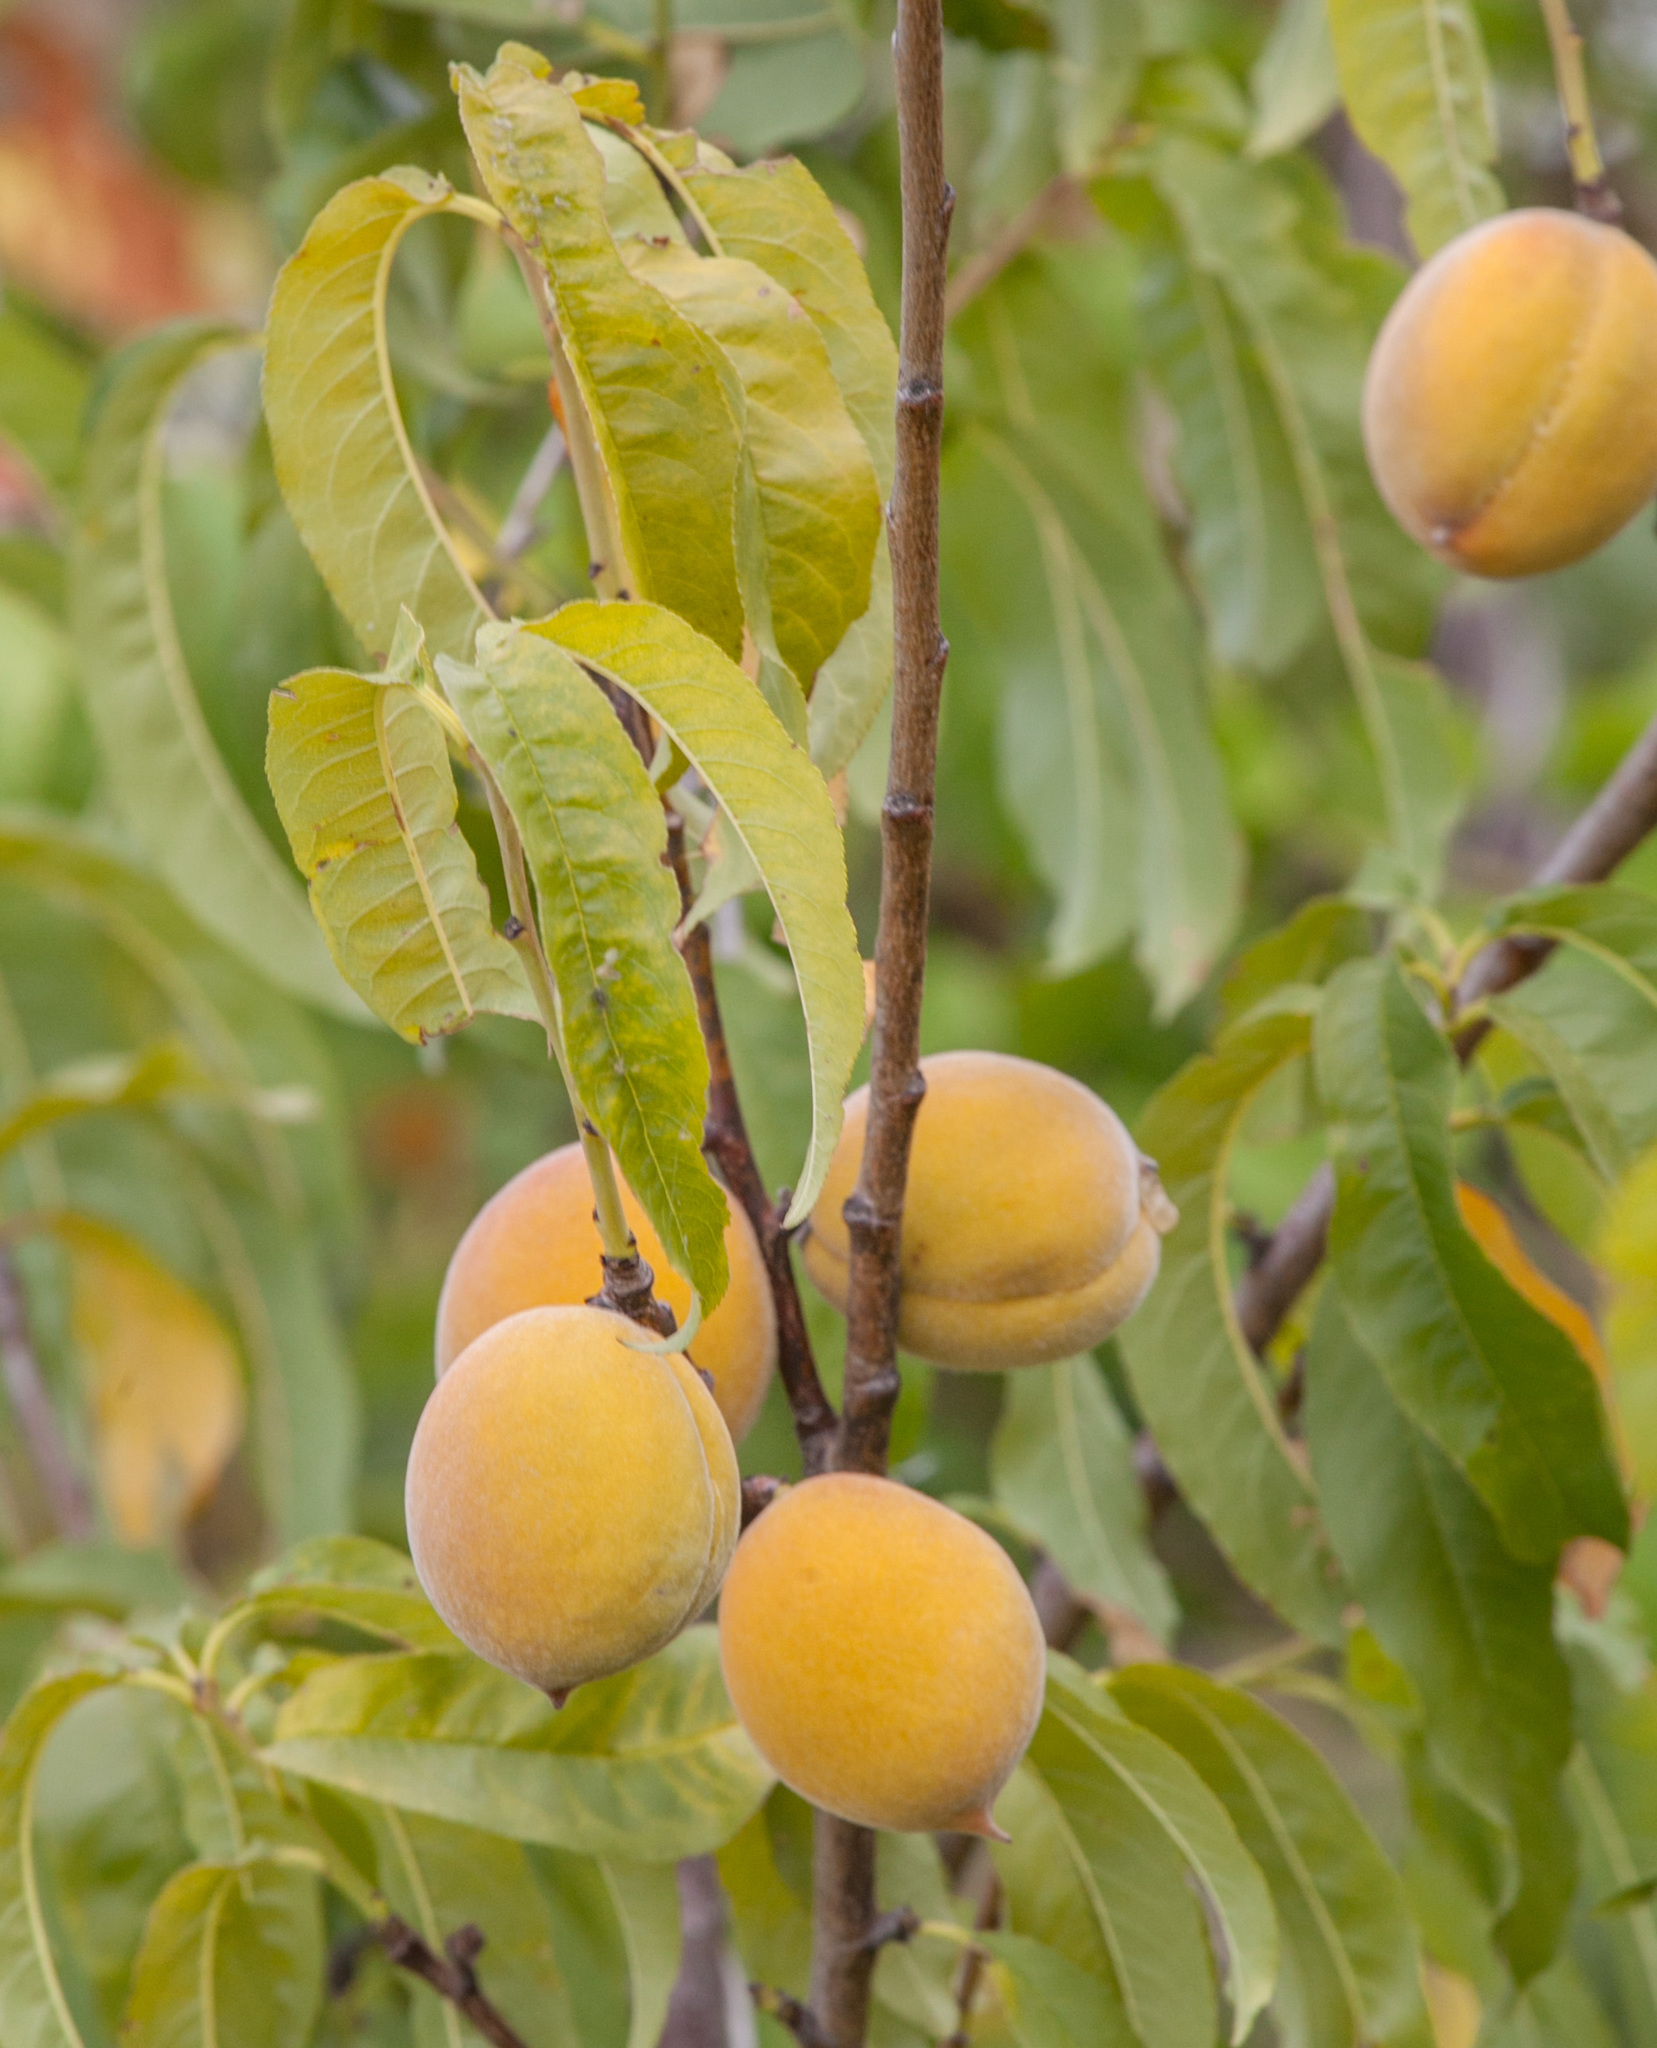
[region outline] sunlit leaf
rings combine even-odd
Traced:
[[[257,1856],[235,1864],[194,1864],[171,1879],[156,1901],[134,1971],[122,2039],[134,2048],[284,2048],[306,2038],[321,2006],[324,1942],[316,1876],[309,1871]]]
[[[1325,1284],[1307,1361],[1305,1423],[1326,1524],[1370,1629],[1412,1682],[1424,1704],[1428,1753],[1450,1786],[1492,1828],[1501,1856],[1495,1880],[1496,1936],[1520,1980],[1535,1974],[1551,1956],[1575,1885],[1574,1850],[1559,1783],[1572,1743],[1569,1681],[1552,1629],[1552,1559],[1528,1564],[1512,1556],[1487,1508],[1452,1464],[1402,1411],[1334,1284]]]
[[[391,647],[402,605],[421,621],[433,651],[465,655],[484,606],[439,518],[398,409],[386,340],[386,300],[393,261],[410,227],[444,210],[450,188],[418,171],[404,170],[351,184],[329,201],[278,278],[270,310],[264,376],[264,404],[278,479],[296,526],[336,602],[369,653],[384,655]]]
[[[1139,1664],[1112,1680],[1111,1695],[1126,1712],[1182,1754],[1224,1805],[1271,1889],[1283,1940],[1282,1966],[1271,2012],[1284,2048],[1364,2048],[1371,2042],[1402,2043],[1407,2031],[1424,2048],[1419,1951],[1402,1884],[1332,1771],[1306,1740],[1253,1698],[1182,1666]]]
[[[795,967],[811,1056],[814,1116],[811,1146],[796,1179],[790,1222],[808,1213],[822,1184],[839,1130],[845,1086],[864,1031],[864,977],[854,929],[845,906],[844,846],[826,787],[804,751],[793,745],[740,670],[682,621],[653,606],[577,603],[526,629],[553,641],[640,702],[690,761],[719,803],[726,827],[745,843],[774,906]]]
[[[670,607],[733,656],[740,651],[742,620],[734,548],[738,429],[723,394],[715,347],[658,292],[629,273],[618,252],[603,211],[604,166],[570,94],[551,81],[545,59],[511,44],[485,77],[463,65],[456,73],[462,120],[490,195],[546,271],[560,332],[597,441],[625,561],[635,584],[627,593]]]
[[[332,1536],[312,1539],[251,1578],[246,1597],[230,1610],[231,1623],[236,1629],[309,1616],[335,1619],[418,1650],[458,1651],[459,1644],[428,1603],[407,1555],[366,1537]]]
[[[272,789],[298,865],[310,885],[312,905],[340,972],[386,1023],[416,1043],[463,1027],[482,1009],[530,1018],[536,1014],[521,964],[507,941],[492,927],[487,893],[456,819],[458,800],[442,727],[414,686],[331,670],[315,670],[293,678],[271,695],[268,768]]]
[[[1465,0],[1328,0],[1329,21],[1345,108],[1359,137],[1393,174],[1407,199],[1409,231],[1423,259],[1461,232],[1504,208],[1503,192],[1491,168],[1498,151],[1494,99],[1475,9]]]
[[[372,1798],[525,1841],[642,1861],[673,1860],[717,1848],[749,1817],[770,1785],[769,1773],[742,1732],[723,1690],[712,1630],[694,1627],[644,1666],[580,1688],[560,1713],[539,1693],[473,1659],[439,1655],[348,1658],[314,1674],[283,1708],[267,1759],[279,1768]]]
[[[1610,1286],[1605,1335],[1615,1377],[1617,1412],[1636,1490],[1646,1500],[1657,1494],[1657,1151],[1647,1153],[1618,1188],[1606,1216],[1598,1249]]]
[[[206,357],[247,343],[240,329],[188,327],[165,329],[118,356],[101,396],[85,458],[71,576],[77,665],[105,776],[123,820],[178,897],[215,936],[288,991],[347,1015],[360,1014],[329,971],[290,874],[243,801],[217,748],[185,660],[168,583],[162,519],[167,420],[180,383]]]
[[[1146,1541],[1144,1500],[1134,1468],[1131,1437],[1091,1357],[1082,1357],[1008,1374],[1003,1411],[991,1447],[991,1483],[995,1501],[1029,1539],[1052,1557],[1077,1595],[1102,1610],[1118,1609],[1137,1617],[1159,1640],[1166,1641],[1178,1615],[1168,1577]]]
[[[1138,1129],[1139,1142],[1157,1160],[1164,1185],[1180,1212],[1180,1224],[1163,1242],[1161,1274],[1145,1305],[1125,1327],[1120,1340],[1137,1401],[1183,1494],[1246,1582],[1297,1627],[1323,1640],[1340,1640],[1341,1588],[1319,1517],[1316,1493],[1282,1426],[1272,1375],[1253,1354],[1237,1323],[1226,1240],[1230,1162],[1248,1106],[1273,1075],[1309,1048],[1307,1016],[1287,1012],[1231,1027],[1209,1054],[1189,1064],[1155,1096]]]
[[[1588,1533],[1619,1544],[1627,1541],[1627,1515],[1593,1376],[1567,1337],[1522,1299],[1479,1251],[1456,1213],[1448,1121],[1457,1072],[1454,1051],[1426,1017],[1396,963],[1376,960],[1348,963],[1330,981],[1315,1021],[1316,1067],[1320,1094],[1331,1119],[1338,1192],[1329,1250],[1350,1317],[1401,1405],[1463,1471],[1489,1507],[1516,1557],[1550,1561],[1571,1537]]]

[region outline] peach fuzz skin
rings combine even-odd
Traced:
[[[995,1053],[957,1052],[931,1056],[920,1063],[927,1089],[917,1117],[909,1170],[901,1249],[900,1343],[915,1355],[947,1368],[1002,1369],[1042,1363],[1091,1349],[1136,1310],[1159,1270],[1160,1231],[1174,1220],[1165,1196],[1142,1206],[1142,1162],[1124,1126],[1107,1105],[1078,1081],[1035,1062]],[[803,1246],[804,1263],[818,1289],[844,1313],[849,1284],[849,1238],[841,1209],[856,1184],[867,1121],[867,1089],[849,1097],[841,1136]]]
[[[579,1304],[599,1291],[601,1243],[593,1214],[592,1191],[579,1144],[570,1144],[540,1158],[500,1189],[475,1216],[451,1258],[437,1309],[436,1359],[439,1377],[476,1336],[506,1316],[533,1306]],[[759,1413],[775,1366],[777,1344],[774,1306],[758,1243],[746,1216],[733,1201],[725,1238],[730,1270],[729,1291],[696,1334],[692,1348],[696,1364],[713,1378],[715,1400],[734,1439],[740,1442]],[[691,1305],[690,1287],[671,1267],[640,1204],[623,1182],[622,1203],[642,1256],[653,1268],[656,1294],[683,1324]]]
[[[1558,568],[1583,557],[1619,531],[1657,491],[1657,262],[1624,232],[1565,211],[1527,208],[1486,221],[1439,251],[1407,285],[1383,325],[1370,360],[1363,401],[1364,436],[1374,479],[1397,520],[1416,540],[1446,561],[1479,577],[1508,578]]]
[[[717,1589],[736,1541],[741,1486],[728,1433],[704,1385],[682,1358],[641,1352],[639,1327],[607,1311],[569,1306],[526,1310],[495,1324],[461,1354],[428,1398],[411,1448],[406,1477],[406,1516],[411,1553],[422,1584],[444,1622],[480,1656],[559,1700],[580,1683],[622,1670],[652,1654],[699,1614]]]
[[[738,1547],[720,1599],[720,1648],[726,1684],[743,1728],[782,1781],[814,1804],[860,1825],[896,1831],[950,1830],[993,1835],[992,1803],[1023,1755],[1040,1717],[1045,1681],[1045,1640],[1031,1598],[1010,1560],[990,1537],[955,1512],[893,1481],[856,1474],[815,1477],[787,1490],[753,1522]]]

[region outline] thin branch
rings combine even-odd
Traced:
[[[447,1938],[442,1956],[434,1952],[414,1929],[395,1915],[373,1925],[370,1936],[396,1966],[421,1979],[453,2005],[492,2048],[528,2048],[526,2044],[482,1991],[473,1967],[486,1942],[476,1926],[466,1926]]]
[[[514,563],[534,539],[536,518],[567,456],[566,440],[562,429],[555,421],[548,429],[524,473],[497,535],[495,550],[497,559],[504,563]]]
[[[821,2048],[863,2048],[867,2033],[871,1989],[876,1953],[865,1946],[875,1923],[876,1838],[873,1832],[821,1811],[815,1814],[813,1865],[813,1948],[809,2013]]]
[[[742,1206],[756,1235],[772,1293],[778,1334],[778,1363],[807,1477],[829,1469],[838,1419],[819,1378],[783,1222],[787,1204],[769,1200],[754,1156],[737,1092],[715,984],[709,930],[703,923],[684,933],[679,944],[693,987],[711,1074],[702,1147],[718,1170],[728,1191]],[[681,819],[669,811],[669,858],[679,884],[682,908],[688,914],[693,900]]]
[[[770,1475],[755,1475],[743,1479],[741,1489],[741,1526],[744,1530],[771,1504],[784,1489],[786,1483]]]
[[[1609,780],[1533,878],[1536,886],[1584,884],[1606,879],[1657,825],[1657,719],[1653,719]],[[1239,1280],[1234,1299],[1240,1326],[1254,1349],[1264,1351],[1323,1258],[1335,1199],[1334,1171],[1325,1163],[1310,1180],[1257,1261]],[[1538,969],[1551,950],[1547,945],[1502,939],[1483,949],[1471,962],[1457,992],[1457,1009],[1511,987]],[[1482,1019],[1456,1036],[1456,1050],[1465,1063],[1490,1026]]]
[[[1541,0],[1565,125],[1567,150],[1578,210],[1593,219],[1614,224],[1621,216],[1621,203],[1608,183],[1605,165],[1598,146],[1582,58],[1582,39],[1570,17],[1567,0]]]
[[[748,1988],[756,2010],[777,2020],[803,2048],[832,2048],[819,2030],[808,2007],[790,1994],[775,1987],[753,1981]]]
[[[22,1281],[10,1249],[0,1245],[0,1372],[23,1442],[58,1535],[72,1541],[88,1541],[96,1532],[96,1521],[88,1491],[64,1441],[33,1343]]]

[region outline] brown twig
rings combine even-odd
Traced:
[[[807,1477],[829,1468],[838,1420],[818,1375],[783,1221],[787,1203],[769,1200],[754,1156],[737,1092],[716,989],[709,931],[704,923],[682,934],[680,948],[694,991],[711,1074],[702,1148],[718,1170],[729,1193],[740,1203],[754,1230],[768,1276],[777,1322],[779,1372],[787,1395]],[[669,858],[679,884],[682,908],[688,913],[692,898],[682,819],[669,811]]]
[[[1612,776],[1533,877],[1535,886],[1585,884],[1605,879],[1657,825],[1657,722],[1654,718]],[[1333,1170],[1325,1163],[1310,1180],[1257,1261],[1241,1276],[1233,1299],[1242,1331],[1256,1351],[1266,1348],[1323,1258],[1336,1195]],[[1551,949],[1546,943],[1499,939],[1474,956],[1456,992],[1457,1011],[1516,984],[1540,967]],[[1456,1052],[1466,1062],[1490,1026],[1479,1018],[1455,1035]]]
[[[947,649],[939,617],[939,511],[947,250],[953,199],[944,167],[941,0],[899,0],[894,45],[903,234],[895,473],[888,521],[894,592],[894,682],[892,738],[882,822],[882,874],[867,1126],[858,1183],[844,1207],[850,1245],[843,1415],[834,1461],[839,1469],[883,1474],[900,1382],[896,1361],[901,1218],[912,1130],[925,1086],[918,1067],[920,1010],[925,971],[939,706]],[[876,1921],[874,1836],[847,1822],[819,1812],[815,1825],[813,1955],[809,2010],[830,2048],[863,2048],[875,1954],[866,1944]]]
[[[526,2048],[526,2044],[481,1990],[474,1966],[486,1942],[476,1926],[464,1927],[446,1939],[442,1956],[433,1951],[414,1929],[394,1914],[374,1924],[370,1935],[394,1964],[422,1980],[454,2006],[493,2048]]]
[[[817,2027],[809,2007],[790,1994],[775,1987],[755,1982],[750,1984],[750,1995],[757,2010],[777,2020],[803,2048],[833,2048]]]
[[[954,2031],[940,2044],[940,2048],[969,2048],[971,2018],[987,1956],[983,1947],[975,1945],[963,1952],[956,1980],[955,1993],[959,2021]],[[998,1924],[1001,1908],[1001,1888],[999,1878],[992,1869],[986,1889],[974,1921],[974,1932],[983,1933],[993,1930]]]
[[[21,1278],[10,1250],[0,1245],[0,1371],[20,1435],[58,1535],[73,1542],[90,1540],[97,1526],[90,1496],[64,1441],[35,1350]]]

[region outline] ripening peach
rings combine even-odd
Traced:
[[[1530,209],[1507,213],[1466,232],[1436,254],[1411,280],[1384,323],[1369,362],[1362,421],[1371,469],[1383,498],[1407,532],[1442,559],[1476,575],[1505,579],[1557,568],[1587,555],[1622,528],[1657,491],[1657,262],[1623,231],[1562,210]]]
[[[416,1570],[433,1605],[456,1634],[481,1656],[559,1700],[576,1685],[626,1668],[653,1653],[699,1615],[717,1589],[737,1540],[741,1485],[728,1431],[700,1376],[680,1357],[639,1350],[646,1333],[617,1314],[581,1305],[528,1309],[492,1325],[456,1359],[429,1397],[410,1451],[406,1482],[406,1524]]]
[[[718,1620],[726,1688],[749,1737],[782,1781],[814,1804],[858,1824],[891,1830],[994,1833],[991,1807],[1034,1734],[1041,1713],[1045,1673],[1044,1634],[1024,1583],[999,1544],[955,1511],[890,1480],[852,1473],[814,1477],[781,1493],[744,1534],[723,1587]]]
[[[1087,1350],[1108,1336],[1139,1306],[1159,1270],[1160,1235],[1178,1219],[1116,1114],[1084,1085],[1052,1069],[1021,1058],[986,1052],[952,1052],[921,1061],[926,1090],[915,1124],[901,1237],[900,1343],[915,1355],[945,1367],[994,1369],[1039,1364]],[[843,1312],[847,1299],[850,1243],[842,1209],[858,1177],[869,1105],[865,1088],[848,1099],[843,1130],[802,1249],[806,1267],[817,1286]]]
[[[451,1259],[437,1310],[436,1359],[439,1376],[476,1336],[503,1317],[533,1306],[581,1303],[599,1291],[601,1243],[594,1218],[592,1191],[580,1146],[572,1143],[535,1161],[499,1190],[474,1217]],[[759,1412],[775,1367],[777,1342],[774,1306],[759,1246],[747,1216],[733,1200],[725,1236],[730,1272],[729,1290],[692,1341],[695,1363],[712,1376],[714,1397],[733,1437],[740,1442]],[[691,1288],[669,1265],[658,1238],[631,1190],[621,1183],[622,1203],[642,1255],[654,1270],[656,1295],[671,1307],[682,1325],[690,1309]]]

